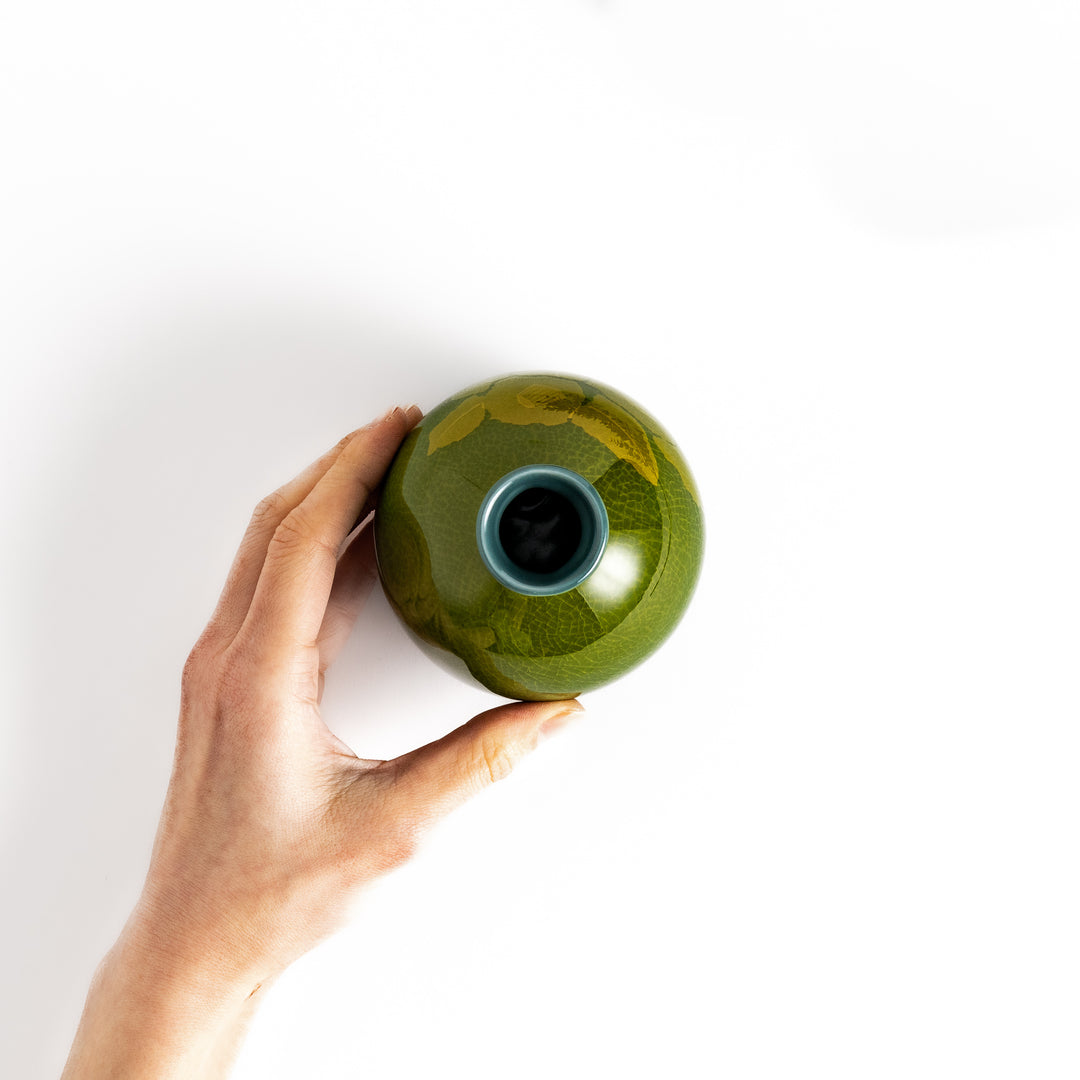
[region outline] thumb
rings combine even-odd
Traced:
[[[394,798],[401,797],[415,818],[439,818],[482,790],[509,775],[517,763],[536,747],[541,739],[559,728],[584,709],[575,699],[545,702],[517,702],[487,710],[442,738],[401,756],[386,764],[392,769]]]

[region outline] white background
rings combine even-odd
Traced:
[[[431,406],[469,383],[507,370],[561,370],[605,380],[639,400],[674,433],[697,474],[708,514],[707,562],[694,604],[670,642],[638,671],[585,699],[588,715],[439,827],[415,861],[366,894],[353,926],[305,957],[270,991],[234,1070],[241,1079],[372,1077],[1074,1078],[1079,1074],[1078,769],[1080,138],[1080,14],[1066,0],[911,0],[903,4],[777,0],[449,0],[139,3],[8,4],[0,26],[0,350],[4,459],[0,890],[0,1073],[25,1080],[59,1074],[91,974],[138,895],[171,763],[181,665],[211,610],[253,505],[346,432],[396,403]],[[361,756],[388,757],[450,730],[494,700],[451,679],[414,648],[377,594],[327,683],[326,720]]]

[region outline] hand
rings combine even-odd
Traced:
[[[483,713],[438,741],[387,762],[359,758],[326,727],[319,713],[325,673],[341,648],[376,577],[371,528],[364,528],[343,548],[353,529],[373,509],[373,493],[406,433],[421,417],[417,408],[395,411],[348,436],[256,508],[215,610],[184,666],[174,766],[142,896],[122,933],[96,974],[64,1076],[223,1076],[260,989],[345,921],[350,899],[367,883],[410,858],[429,827],[465,799],[506,775],[545,731],[559,726],[581,707],[574,701],[506,704]]]

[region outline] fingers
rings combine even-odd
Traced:
[[[255,509],[231,567],[207,631],[227,643],[236,635],[249,609],[272,536],[289,511],[303,501],[337,458],[343,449],[358,432],[354,431],[343,438],[295,477],[262,500]]]
[[[352,541],[339,560],[330,595],[318,637],[320,672],[325,672],[334,661],[344,645],[360,611],[369,596],[377,576],[373,529],[368,525]]]
[[[282,517],[269,540],[261,570],[239,635],[250,635],[272,649],[316,648],[331,592],[341,545],[355,524],[372,491],[377,487],[405,435],[420,418],[420,410],[415,407],[408,412],[398,409],[355,433],[306,495]]]
[[[518,762],[534,749],[540,740],[584,710],[575,699],[546,702],[518,702],[497,707],[480,714],[443,738],[386,763],[385,767],[392,776],[393,799],[402,801],[398,811],[408,815],[411,820],[428,820],[441,817],[477,793],[509,775]]]

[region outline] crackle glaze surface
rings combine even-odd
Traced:
[[[704,525],[698,492],[687,464],[665,430],[639,406],[611,388],[567,375],[518,374],[471,387],[436,406],[408,436],[386,477],[374,522],[379,571],[387,598],[404,622],[444,665],[469,674],[493,692],[513,699],[542,700],[572,697],[610,682],[641,662],[663,642],[681,618],[696,584],[703,552]],[[596,570],[575,589],[551,596],[522,595],[500,584],[485,567],[475,541],[476,515],[489,488],[511,470],[540,462],[574,470],[592,483],[604,501],[610,528],[607,546]]]

